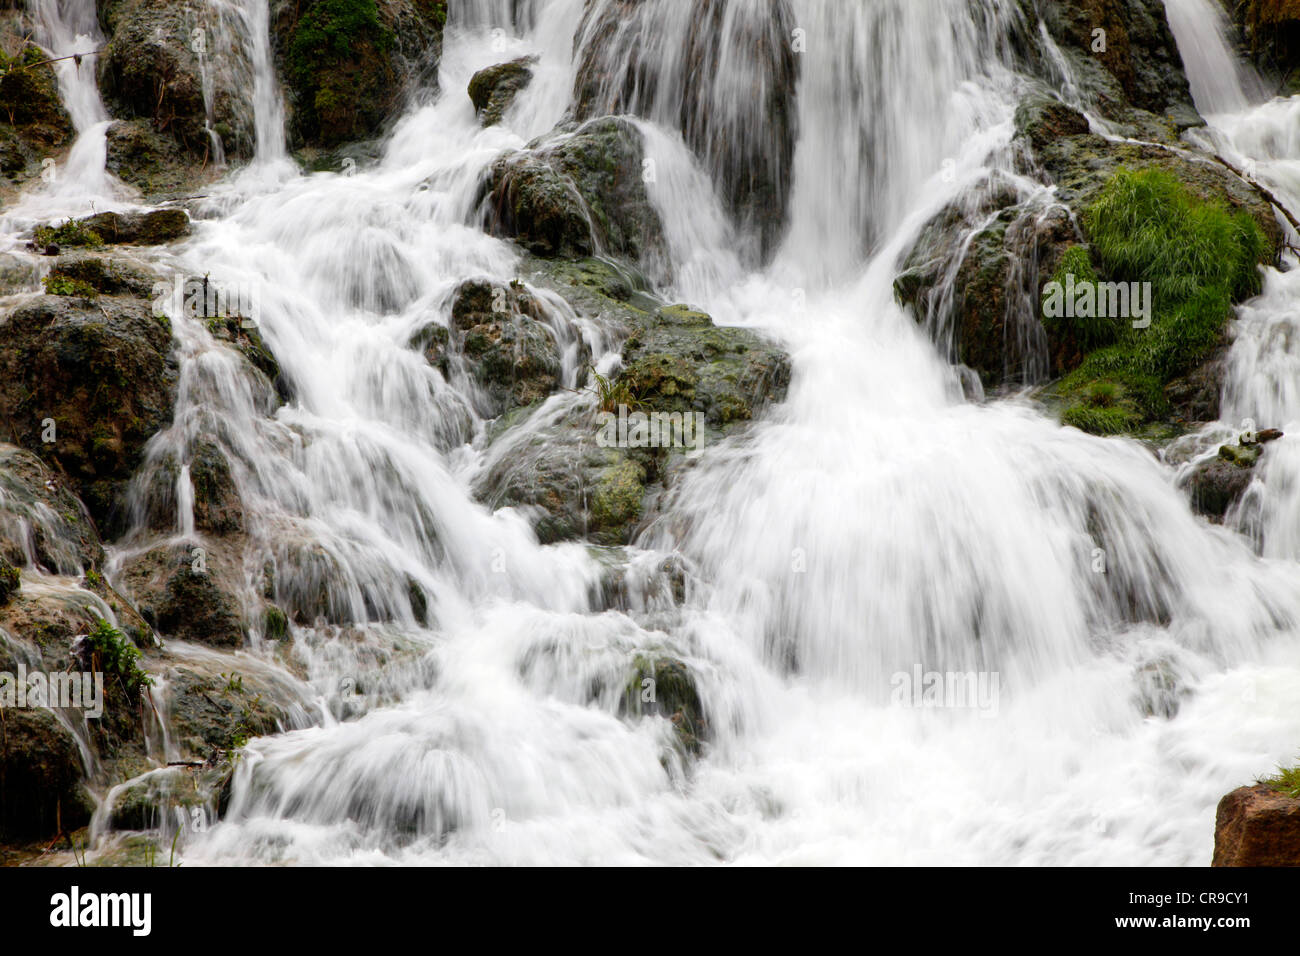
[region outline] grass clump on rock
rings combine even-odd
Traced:
[[[1078,369],[1066,376],[1056,391],[1066,401],[1063,422],[1100,435],[1127,432],[1160,418],[1169,410],[1163,387],[1208,360],[1221,345],[1233,304],[1258,292],[1262,281],[1257,266],[1267,255],[1267,242],[1255,220],[1245,211],[1231,212],[1220,203],[1196,199],[1176,177],[1157,168],[1137,172],[1121,169],[1084,215],[1084,226],[1092,245],[1091,257],[1075,246],[1063,258],[1062,269],[1075,269],[1076,281],[1096,281],[1098,272],[1111,282],[1151,284],[1149,326],[1136,328],[1130,317],[1074,320],[1080,340],[1094,346]]]

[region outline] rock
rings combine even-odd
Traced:
[[[190,221],[185,211],[177,208],[168,208],[136,213],[104,212],[78,221],[101,237],[105,243],[115,244],[158,245],[188,236],[190,232]]]
[[[30,553],[39,569],[49,573],[77,576],[87,570],[100,568],[104,557],[99,538],[83,505],[55,472],[50,469],[34,454],[11,445],[0,443],[0,559],[14,566],[24,566]]]
[[[238,316],[208,317],[205,321],[209,331],[216,339],[232,346],[243,355],[250,365],[265,376],[282,403],[292,401],[294,394],[292,384],[282,371],[279,363],[265,342],[255,324],[245,321]]]
[[[446,0],[274,0],[270,9],[273,48],[290,106],[289,129],[294,143],[328,147],[375,136],[401,104],[409,82],[420,77],[436,81],[436,66],[446,14]]]
[[[15,838],[49,838],[79,828],[89,821],[92,804],[82,785],[85,774],[77,741],[49,710],[6,708],[4,712],[4,733],[0,735],[0,833]]]
[[[629,717],[658,716],[671,722],[682,750],[692,755],[699,755],[701,743],[709,738],[708,723],[693,676],[682,661],[655,656],[639,655],[635,660],[620,705],[620,715]]]
[[[601,259],[568,262],[533,259],[527,260],[529,282],[558,291],[578,313],[629,332],[623,351],[624,368],[605,387],[623,391],[646,412],[700,413],[706,422],[698,440],[708,443],[747,425],[767,403],[781,401],[789,381],[789,359],[781,350],[748,330],[717,327],[707,315],[682,306],[664,307],[642,291],[643,283],[632,271]],[[529,515],[543,543],[583,538],[598,545],[626,545],[647,519],[653,490],[663,486],[689,449],[602,447],[596,400],[508,413],[499,424],[483,471],[474,483],[475,494],[494,508],[516,506]]]
[[[195,165],[192,156],[172,136],[158,132],[148,120],[114,120],[106,133],[106,165],[109,172],[142,191],[148,201],[157,202],[167,198],[177,198],[190,195],[217,175],[217,166]]]
[[[168,135],[192,156],[215,160],[214,145],[208,129],[219,130],[224,155],[250,158],[254,147],[251,70],[241,44],[231,41],[231,31],[222,28],[213,9],[195,0],[99,0],[100,21],[109,39],[99,62],[99,85],[106,104],[117,119],[149,121],[155,131]],[[211,118],[204,97],[205,70],[211,93]]]
[[[170,355],[171,337],[169,326],[142,303],[105,298],[94,301],[45,296],[18,306],[0,326],[0,408],[20,445],[58,462],[77,488],[95,520],[108,529],[120,518],[125,485],[142,458],[144,442],[171,420],[177,372]]]
[[[1221,399],[1226,372],[1225,367],[1225,357],[1221,354],[1200,366],[1187,375],[1174,380],[1165,387],[1164,393],[1174,415],[1188,423],[1204,423],[1218,421],[1221,410]]]
[[[21,575],[19,570],[0,556],[0,606],[7,604],[12,596],[21,589]]]
[[[124,587],[144,617],[163,636],[228,648],[241,647],[248,635],[237,596],[241,591],[242,561],[213,541],[202,546],[159,546],[129,561],[121,576]]]
[[[535,254],[546,257],[581,257],[600,250],[638,262],[649,271],[662,275],[668,260],[661,222],[648,197],[642,177],[643,146],[639,131],[625,119],[606,117],[589,122],[576,129],[562,129],[530,144],[527,150],[505,154],[492,165],[482,187],[485,227],[494,235],[515,239]]]
[[[496,125],[501,121],[505,112],[521,90],[528,86],[533,77],[532,67],[538,58],[530,56],[485,68],[474,74],[468,86],[468,93],[483,126]]]
[[[1194,107],[1177,45],[1169,28],[1162,0],[1072,0],[1038,3],[1033,0],[1021,0],[1031,26],[1040,17],[1073,70],[1086,95],[1094,97],[1106,118],[1138,127],[1162,123],[1175,134],[1190,126],[1204,125]],[[1045,55],[1037,42],[1030,47],[1031,60]]]
[[[1224,797],[1217,807],[1213,866],[1300,866],[1300,800],[1279,792],[1264,784],[1238,788]]]
[[[160,828],[168,816],[174,822],[176,809],[182,811],[187,821],[191,819],[191,810],[206,808],[207,802],[198,787],[198,774],[188,767],[167,767],[157,769],[116,788],[109,794],[107,810],[109,828],[113,830],[146,830]]]
[[[174,739],[182,754],[189,759],[211,760],[226,751],[240,749],[250,738],[275,733],[290,726],[289,710],[293,702],[283,687],[273,681],[262,671],[240,666],[236,658],[225,660],[182,662],[167,668]]]
[[[555,335],[543,319],[542,306],[521,285],[508,287],[471,279],[457,288],[451,310],[451,330],[440,336],[430,333],[426,349],[430,362],[442,368],[445,375],[452,373],[452,364],[459,364],[483,388],[491,404],[488,414],[498,415],[513,407],[525,406],[546,398],[561,385],[561,358]]]
[[[70,118],[62,103],[54,70],[43,50],[33,43],[28,43],[11,57],[0,51],[0,173],[15,181],[21,181],[41,171],[41,161],[72,140],[74,131]]]
[[[1234,504],[1239,501],[1252,482],[1254,473],[1247,467],[1242,467],[1220,457],[1199,464],[1193,471],[1188,486],[1192,507],[1196,513],[1215,519],[1222,519]]]
[[[1244,48],[1264,74],[1276,80],[1279,94],[1285,96],[1300,93],[1300,5],[1293,0],[1223,0],[1224,5],[1243,35]]]
[[[637,320],[635,330],[623,346],[624,367],[618,378],[650,412],[702,412],[707,423],[717,429],[752,420],[764,403],[783,400],[790,374],[789,360],[782,352],[748,330],[716,326],[708,315],[683,306],[668,306]]]
[[[1284,436],[1284,432],[1277,429],[1261,429],[1255,436],[1257,444],[1266,444],[1278,440]]]

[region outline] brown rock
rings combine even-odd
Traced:
[[[1284,795],[1265,784],[1236,789],[1221,800],[1217,809],[1213,866],[1300,866],[1300,800]]]

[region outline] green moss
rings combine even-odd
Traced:
[[[373,96],[376,77],[389,69],[385,55],[393,46],[396,38],[381,22],[376,0],[315,0],[308,5],[295,25],[288,44],[287,69],[291,83],[297,94],[299,109],[303,111],[302,124],[308,134],[333,143],[364,133],[370,124],[363,115],[374,108]]]
[[[1152,313],[1149,327],[1133,328],[1131,322],[1092,319],[1090,325],[1078,328],[1081,340],[1094,346],[1079,368],[1061,382],[1056,392],[1067,401],[1063,421],[1099,434],[1126,432],[1168,413],[1164,385],[1208,359],[1221,343],[1234,303],[1258,292],[1261,280],[1257,265],[1266,257],[1266,241],[1256,222],[1245,212],[1231,213],[1219,203],[1197,200],[1177,178],[1161,170],[1118,171],[1085,215],[1085,227],[1100,269],[1093,271],[1076,247],[1067,252],[1060,271],[1090,274],[1095,281],[1098,270],[1109,281],[1151,283]],[[1107,387],[1101,394],[1093,391],[1099,383]]]
[[[605,471],[596,489],[592,502],[591,511],[594,520],[601,528],[613,528],[639,519],[644,495],[645,470],[641,465],[629,459],[625,459]]]
[[[21,577],[19,569],[9,564],[0,557],[0,606],[6,604],[14,594],[20,590],[21,584]]]

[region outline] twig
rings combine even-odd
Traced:
[[[106,51],[107,47],[102,49],[88,52],[89,53],[78,53],[46,59],[32,63],[11,67],[7,72],[17,72],[44,65],[69,59],[76,59],[79,65],[82,58],[88,56],[97,55]]]

